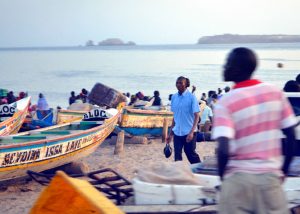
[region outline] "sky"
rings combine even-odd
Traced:
[[[84,45],[88,39],[97,43],[108,38],[121,38],[124,42],[133,41],[140,45],[163,44],[195,44],[200,37],[227,33],[238,34],[285,34],[300,35],[300,0],[0,0],[0,47],[24,47],[47,46],[71,46]]]

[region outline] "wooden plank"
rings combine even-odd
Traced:
[[[114,154],[117,155],[123,153],[124,149],[124,139],[125,139],[124,135],[124,131],[122,131],[118,133],[117,141],[115,147]]]
[[[167,214],[176,213],[174,214],[183,213],[189,213],[198,214],[196,213],[203,214],[216,214],[217,212],[217,206],[215,205],[206,206],[196,205],[132,205],[128,206],[117,206],[127,214],[134,214],[138,213],[140,214],[161,213]]]

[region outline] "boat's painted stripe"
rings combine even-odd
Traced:
[[[16,145],[19,144],[17,147],[14,147],[3,149],[0,148],[1,154],[2,152],[6,152],[17,151],[27,149],[34,149],[46,146],[52,146],[57,144],[66,143],[66,142],[76,140],[76,139],[85,137],[93,134],[97,132],[96,131],[94,132],[93,132],[76,136],[72,137],[65,138],[61,140],[56,140],[51,142],[49,141],[42,140],[42,142],[37,144],[26,145],[22,144],[16,143]]]
[[[134,135],[138,135],[136,136],[141,135],[162,135],[162,130],[164,129],[160,128],[133,128],[123,127],[119,127],[123,130],[128,133]]]
[[[22,164],[14,166],[4,167],[5,168],[0,168],[0,172],[9,171],[17,169],[26,168],[30,169],[30,167],[38,166],[41,165],[46,164],[50,162],[61,160],[61,159],[66,158],[71,156],[75,156],[75,155],[91,148],[98,145],[98,144],[102,143],[100,139],[100,142],[92,144],[79,150],[74,151],[70,153],[67,153],[61,156],[56,157],[48,159],[37,161],[29,163]]]

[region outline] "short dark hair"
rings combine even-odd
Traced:
[[[185,80],[186,82],[186,87],[189,87],[190,85],[190,80],[187,78],[183,76],[181,76],[176,79],[178,80]]]
[[[293,80],[288,80],[290,81],[287,81],[283,89],[285,92],[300,92],[300,86],[297,81]]]
[[[233,49],[230,55],[234,58],[234,62],[235,66],[239,68],[247,75],[251,76],[252,74],[256,68],[257,64],[257,58],[255,53],[250,49],[244,47],[241,47]]]
[[[218,97],[218,95],[217,94],[213,94],[211,97],[215,99],[219,98]]]
[[[298,74],[296,78],[297,83],[300,84],[300,74]]]

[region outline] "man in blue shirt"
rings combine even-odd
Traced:
[[[196,97],[187,89],[190,85],[189,79],[182,76],[177,78],[176,85],[178,92],[172,96],[171,105],[171,110],[174,114],[171,132],[167,139],[167,143],[170,143],[172,137],[174,136],[174,141],[175,161],[182,161],[182,150],[184,147],[184,151],[188,159],[191,164],[200,162],[199,155],[195,152],[196,146],[196,134],[197,124],[199,120],[199,115],[200,109]]]

